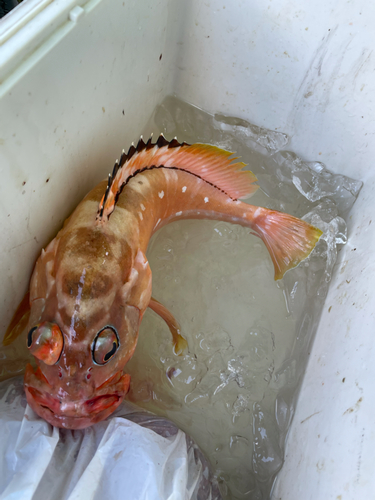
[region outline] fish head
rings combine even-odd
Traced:
[[[129,389],[130,376],[123,373],[124,366],[133,354],[136,347],[140,323],[151,296],[151,272],[143,253],[134,256],[127,244],[95,231],[85,232],[81,230],[80,234],[73,234],[54,240],[38,260],[31,280],[30,295],[31,308],[27,341],[28,348],[35,358],[36,368],[28,364],[25,375],[25,389],[28,403],[36,413],[54,426],[75,429],[87,427],[106,418],[119,406]]]

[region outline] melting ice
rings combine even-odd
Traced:
[[[171,419],[194,438],[212,462],[224,499],[268,499],[277,472],[282,467],[286,435],[294,412],[299,384],[307,363],[310,346],[327,292],[339,246],[346,242],[346,217],[361,188],[360,182],[329,172],[322,163],[304,161],[293,153],[284,149],[289,141],[287,135],[255,126],[241,119],[220,115],[212,116],[174,97],[168,97],[155,111],[143,135],[164,133],[167,139],[177,136],[180,141],[210,143],[235,152],[257,176],[261,189],[250,200],[251,204],[282,210],[302,218],[323,230],[324,234],[311,256],[296,269],[289,271],[281,282],[275,283],[273,279],[273,267],[264,245],[245,228],[222,222],[208,221],[182,221],[171,224],[154,236],[149,247],[148,256],[153,274],[153,296],[164,303],[179,321],[190,350],[182,357],[173,355],[171,338],[165,324],[152,312],[146,313],[141,328],[137,350],[127,368],[132,377],[130,398],[139,405]]]
[[[210,143],[235,152],[257,176],[261,189],[249,200],[252,204],[285,211],[302,218],[323,230],[324,234],[310,257],[297,268],[287,273],[281,282],[275,283],[273,266],[264,245],[245,228],[222,222],[208,221],[177,221],[154,235],[149,247],[148,256],[153,274],[153,296],[164,303],[179,321],[190,350],[180,357],[173,354],[171,337],[165,323],[151,311],[143,319],[136,353],[126,369],[132,376],[130,399],[140,405],[170,419],[192,436],[210,459],[225,499],[268,499],[276,475],[283,463],[285,440],[295,407],[298,388],[307,363],[310,346],[327,292],[339,246],[346,243],[346,217],[361,188],[360,182],[330,172],[320,162],[306,162],[285,148],[288,142],[287,135],[255,126],[242,119],[220,115],[212,116],[173,97],[168,97],[155,111],[143,135],[163,133],[169,139],[177,136],[180,141]],[[8,378],[23,371],[28,354],[23,337],[0,351],[0,379]]]

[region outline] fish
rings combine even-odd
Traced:
[[[3,343],[8,345],[19,335],[25,334],[28,349],[36,362],[27,364],[24,377],[24,386],[28,404],[38,415],[56,427],[74,429],[84,428],[106,419],[121,403],[129,390],[130,376],[123,370],[135,351],[140,324],[148,307],[165,321],[171,332],[175,355],[180,355],[187,350],[187,340],[182,336],[179,323],[161,302],[152,297],[152,273],[145,253],[152,235],[167,224],[184,219],[211,219],[225,221],[247,227],[251,233],[261,238],[268,250],[274,266],[276,280],[296,266],[311,253],[323,232],[304,221],[285,213],[250,205],[242,200],[252,195],[258,188],[256,176],[230,152],[212,145],[180,143],[176,138],[169,141],[161,134],[155,143],[141,139],[116,161],[112,173],[89,192],[66,221],[56,236],[41,252],[33,271],[28,292],[17,309],[6,333]]]

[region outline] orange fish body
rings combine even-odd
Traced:
[[[103,181],[86,196],[66,222],[63,228],[40,255],[31,278],[29,302],[30,310],[25,312],[25,301],[10,325],[4,343],[10,343],[27,324],[29,350],[34,356],[38,366],[36,370],[29,364],[25,374],[25,389],[28,403],[36,413],[55,426],[74,429],[86,427],[104,419],[116,409],[129,389],[130,377],[122,371],[136,349],[139,327],[145,310],[150,307],[166,321],[171,331],[176,352],[181,353],[187,342],[181,337],[177,321],[162,305],[151,297],[152,275],[145,253],[152,234],[170,222],[183,219],[211,219],[222,220],[248,227],[264,241],[274,262],[276,279],[295,266],[311,252],[321,234],[319,230],[287,214],[249,205],[238,200],[251,194],[258,187],[252,183],[257,179],[251,172],[242,170],[244,164],[234,161],[230,153],[213,146],[180,144],[175,140],[168,142],[161,135],[156,144],[140,140],[137,147],[132,146],[127,154],[123,154],[108,182]]]

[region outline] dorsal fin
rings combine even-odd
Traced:
[[[237,158],[233,158],[233,153],[211,145],[197,144],[190,145],[185,142],[181,143],[175,138],[171,141],[167,141],[162,133],[154,145],[151,141],[151,137],[146,144],[141,136],[137,146],[131,145],[127,154],[123,151],[120,160],[115,163],[113,174],[109,176],[106,192],[99,205],[98,220],[107,220],[114,209],[117,197],[130,177],[143,169],[159,167],[179,169],[198,176],[224,192],[233,199],[245,198],[254,193],[258,186],[253,184],[257,179],[252,172],[243,170],[244,162],[236,162]]]

